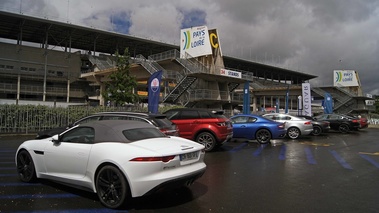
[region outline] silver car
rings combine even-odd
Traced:
[[[287,130],[287,136],[292,139],[296,139],[297,138],[301,135],[308,135],[312,133],[313,129],[312,121],[287,114],[277,113],[269,113],[262,116],[271,119],[278,122],[284,122]]]

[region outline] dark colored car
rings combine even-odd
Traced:
[[[258,115],[254,115],[250,114],[248,115],[241,114],[230,117],[233,125],[233,138],[242,138],[250,140],[257,140],[259,143],[264,144],[269,143],[271,139],[277,139],[285,137],[286,135],[285,123],[273,121],[273,120],[262,117]]]
[[[338,131],[342,133],[346,133],[350,131],[357,130],[360,128],[360,120],[357,118],[346,115],[340,114],[323,114],[321,115],[313,117],[318,121],[326,121],[330,122],[330,129]]]
[[[298,115],[298,117],[301,117],[308,120],[311,120],[313,126],[313,130],[311,134],[317,136],[322,134],[325,133],[329,132],[330,128],[330,122],[328,121],[316,120],[316,119],[311,117],[311,116],[302,115]]]
[[[179,131],[176,125],[168,119],[167,119],[166,115],[160,114],[155,114],[139,112],[100,112],[102,113],[97,113],[83,118],[69,125],[68,126],[45,130],[37,133],[36,139],[41,139],[53,136],[54,135],[59,134],[70,128],[79,124],[86,123],[94,121],[103,120],[135,120],[145,122],[155,126],[160,129],[160,131],[167,135],[175,136],[179,136]]]
[[[206,109],[182,108],[175,108],[167,111],[163,113],[174,123],[178,126],[179,130],[180,136],[197,142],[203,144],[205,147],[205,151],[210,151],[214,149],[217,145],[221,145],[225,142],[232,138],[233,134],[233,129],[231,121],[223,115],[223,111],[214,111]]]

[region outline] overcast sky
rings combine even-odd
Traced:
[[[354,70],[358,72],[364,93],[379,94],[379,0],[190,0],[106,0],[1,0],[0,5],[1,9],[32,15],[49,18],[65,22],[137,36],[167,43],[179,45],[180,35],[180,29],[195,26],[207,25],[209,29],[217,29],[224,55],[245,59],[315,75],[320,77],[310,82],[314,86],[333,86],[333,70]]]

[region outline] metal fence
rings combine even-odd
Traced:
[[[139,105],[135,105],[123,107],[111,107],[97,106],[99,107],[83,106],[57,107],[38,105],[39,106],[29,105],[2,104],[0,107],[0,134],[25,134],[36,133],[43,130],[58,127],[66,126],[83,117],[99,112],[108,112],[113,111],[118,112],[122,111],[147,112],[146,108]],[[368,118],[370,125],[379,125],[379,115],[375,114],[371,114]],[[176,106],[160,107],[159,112],[163,112]],[[231,110],[224,110],[224,115],[228,117],[234,114]]]
[[[66,126],[81,118],[97,112],[118,111],[144,111],[144,108],[138,106],[118,107],[102,107],[80,106],[74,106],[65,108],[61,107],[57,107],[26,105],[0,105],[0,134],[24,134],[35,133],[43,130],[57,127]]]

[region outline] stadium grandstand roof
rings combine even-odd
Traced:
[[[160,53],[174,49],[180,49],[179,46],[136,37],[128,35],[75,25],[69,23],[59,22],[42,18],[27,16],[20,14],[12,13],[4,11],[0,11],[0,38],[15,40],[20,40],[39,44],[43,44],[45,40],[47,31],[49,46],[70,48],[103,53],[114,54],[117,50],[121,53],[128,46],[131,57],[141,54],[146,57],[150,55]],[[224,56],[224,61],[225,67],[238,70],[254,72],[254,76],[265,78],[265,77],[284,80],[289,78],[296,79],[294,83],[300,83],[317,77],[317,76],[254,62],[227,56]]]

